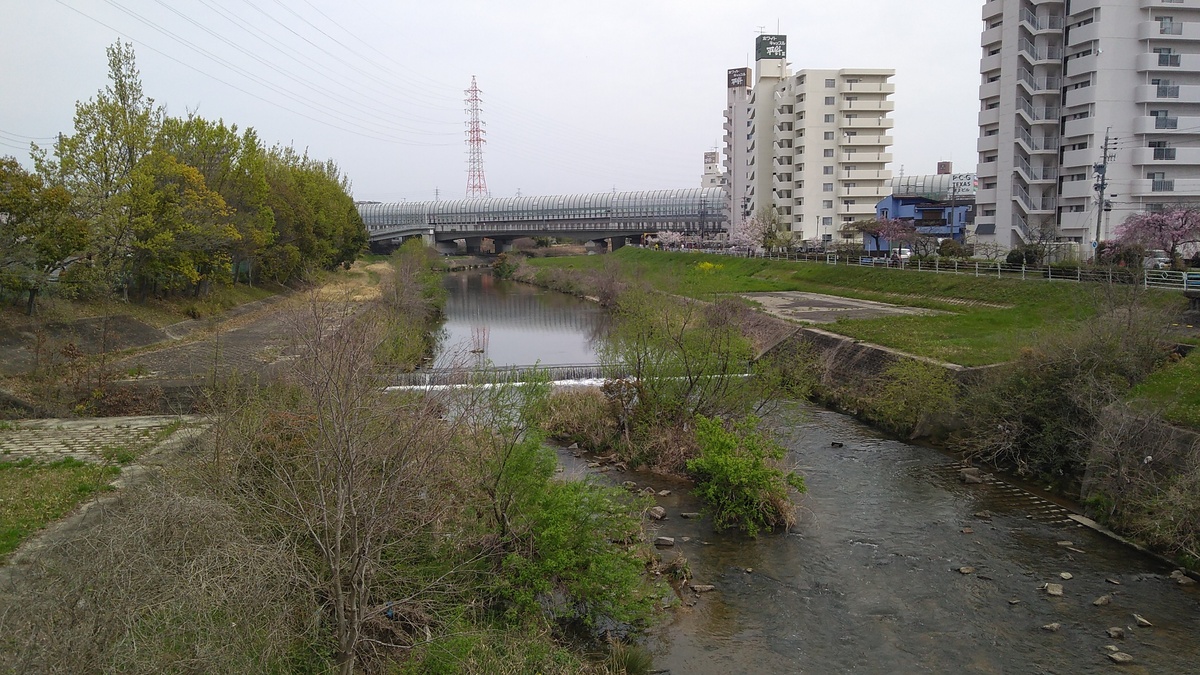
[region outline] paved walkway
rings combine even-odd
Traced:
[[[746,298],[758,302],[767,313],[782,318],[806,323],[821,324],[832,323],[840,319],[870,319],[888,316],[919,315],[932,315],[944,313],[935,310],[820,294],[795,291],[778,292],[758,292],[740,294]]]
[[[195,425],[204,422],[205,417],[197,415],[172,415],[73,419],[42,419],[5,422],[0,427],[0,461],[15,461],[29,459],[41,462],[53,462],[69,457],[82,461],[98,463],[108,461],[104,456],[106,449],[121,448],[139,455],[151,449],[171,435],[173,424]]]

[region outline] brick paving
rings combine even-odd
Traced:
[[[87,462],[105,462],[104,451],[110,448],[124,448],[140,456],[165,439],[163,435],[168,427],[178,422],[191,426],[204,423],[205,417],[196,415],[167,415],[163,416],[109,417],[103,418],[17,420],[0,424],[0,461],[15,461],[30,459],[41,462],[54,462],[68,457]]]

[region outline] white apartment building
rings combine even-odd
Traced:
[[[729,70],[729,90],[725,121],[725,149],[733,221],[751,217],[761,208],[775,208],[784,230],[792,232],[795,239],[806,241],[856,239],[860,234],[841,230],[844,224],[874,217],[876,202],[889,195],[891,119],[894,70],[880,69],[801,70],[792,74],[786,60],[786,36],[764,34],[756,39],[756,80],[751,88],[749,69]]]
[[[1052,233],[1056,240],[1080,243],[1086,252],[1095,238],[1111,239],[1117,226],[1132,212],[1200,199],[1200,96],[1200,0],[987,0],[983,6],[983,19],[978,152],[977,236],[1011,247]],[[1097,196],[1098,166],[1103,163],[1106,136],[1109,140],[1104,203]]]

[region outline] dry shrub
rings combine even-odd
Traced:
[[[296,553],[272,538],[262,536],[227,504],[201,493],[184,480],[154,480],[144,486],[128,489],[117,501],[93,508],[79,530],[49,539],[34,560],[0,595],[0,605],[7,608],[0,616],[0,668],[24,673],[55,672],[262,672],[285,669],[316,640],[312,614],[301,609],[316,602],[296,582]]]
[[[581,448],[592,452],[604,450],[615,442],[618,432],[617,425],[605,396],[596,388],[581,388],[555,391],[549,398],[543,428],[551,437],[563,442],[578,443]]]
[[[1083,495],[1091,514],[1118,530],[1164,553],[1181,557],[1193,567],[1200,564],[1200,441],[1195,433],[1173,428],[1152,412],[1137,411],[1121,406],[1112,406],[1102,418],[1093,445],[1088,475],[1084,483]]]
[[[694,426],[678,424],[648,424],[637,436],[638,442],[636,447],[627,448],[625,452],[633,461],[644,462],[652,471],[670,475],[687,476],[687,462],[699,455],[700,449],[696,439]]]

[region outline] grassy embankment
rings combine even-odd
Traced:
[[[841,320],[820,327],[857,339],[964,366],[979,366],[1009,361],[1051,337],[1077,331],[1104,305],[1107,288],[1103,285],[1011,279],[737,258],[725,256],[660,252],[625,247],[610,257],[619,261],[620,275],[645,281],[662,290],[704,300],[722,294],[779,291],[803,291],[938,310],[938,315]],[[1167,417],[1174,423],[1200,428],[1200,378],[1195,378],[1197,359],[1190,358],[1160,371],[1134,392],[1132,398],[1162,403],[1168,410]],[[608,256],[529,260],[528,264],[539,271],[561,269],[597,272],[612,264]],[[1151,290],[1144,299],[1161,310],[1176,311],[1182,309],[1184,301],[1177,292]]]
[[[614,254],[627,276],[639,278],[662,290],[702,299],[721,294],[778,291],[804,291],[943,311],[939,315],[837,321],[822,328],[862,340],[964,366],[986,365],[1011,360],[1025,347],[1036,344],[1043,335],[1071,330],[1095,314],[1103,289],[1097,285],[1008,279],[739,258],[725,256],[667,253],[625,248]],[[597,270],[606,264],[604,255],[587,257],[529,260],[533,267]],[[1180,301],[1178,294],[1152,293],[1152,301],[1166,306]]]
[[[0,562],[17,549],[21,543],[50,523],[66,515],[95,494],[109,489],[108,484],[120,471],[117,466],[92,464],[69,458],[51,463],[38,463],[28,459],[12,462],[0,462]]]

